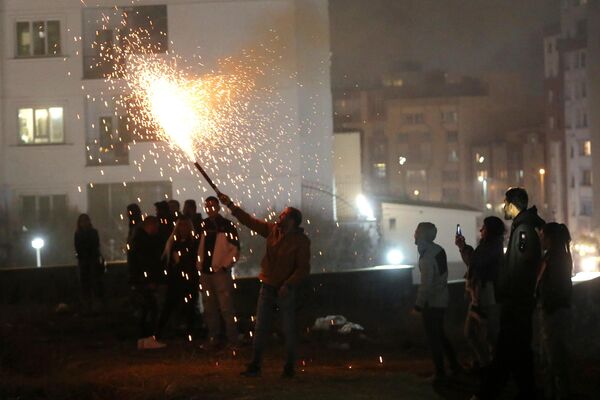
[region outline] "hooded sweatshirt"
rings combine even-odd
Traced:
[[[448,280],[448,274],[447,257],[444,249],[435,243],[431,242],[423,242],[418,244],[418,249],[420,256],[418,265],[421,275],[421,282],[417,292],[417,298],[415,304],[415,308],[420,310],[426,307],[437,308],[447,308],[449,296],[447,284]]]
[[[540,240],[536,229],[540,229],[546,223],[538,215],[535,206],[518,214],[513,220],[504,265],[499,269],[497,295],[497,300],[504,305],[515,306],[534,307],[534,294],[538,267],[541,261],[542,253]]]

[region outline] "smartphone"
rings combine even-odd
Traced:
[[[460,224],[457,224],[456,231],[456,235],[458,236],[462,236],[462,230]]]

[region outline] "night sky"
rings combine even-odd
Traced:
[[[333,55],[332,78],[334,86],[344,86],[371,78],[404,62],[415,61],[422,64],[425,69],[440,69],[469,74],[491,71],[515,71],[521,74],[533,92],[541,91],[543,64],[543,27],[549,23],[558,22],[560,0],[330,0],[331,46]]]

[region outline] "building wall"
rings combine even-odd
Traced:
[[[404,255],[404,263],[410,264],[418,262],[418,255],[414,241],[414,232],[419,222],[430,222],[436,225],[438,232],[435,242],[442,246],[447,253],[448,261],[452,263],[461,261],[461,256],[455,244],[456,227],[459,223],[468,244],[477,244],[478,234],[477,217],[482,214],[478,211],[449,208],[444,208],[443,205],[435,206],[392,203],[382,202],[382,209],[381,230],[386,246],[399,249]]]
[[[0,3],[0,49],[5,49],[0,65],[4,86],[0,88],[1,176],[13,213],[13,226],[17,226],[21,197],[25,195],[67,195],[69,205],[83,212],[88,210],[88,192],[93,184],[124,184],[135,182],[165,182],[171,185],[173,193],[163,193],[167,197],[201,199],[213,193],[196,173],[176,173],[165,154],[171,151],[161,143],[141,142],[129,144],[129,164],[89,166],[87,146],[97,130],[97,118],[103,111],[102,101],[112,95],[102,79],[83,79],[84,28],[92,23],[82,16],[84,8],[79,0],[44,1],[40,0],[6,0]],[[266,125],[263,119],[249,122],[264,125],[260,128],[266,133],[265,144],[275,163],[284,166],[282,172],[270,171],[271,179],[262,178],[256,156],[249,158],[248,165],[231,165],[226,168],[206,165],[221,189],[250,209],[263,212],[268,208],[278,209],[288,204],[332,215],[332,196],[303,192],[302,187],[304,180],[332,189],[332,135],[328,14],[328,3],[323,0],[298,1],[294,0],[222,1],[218,2],[202,0],[164,1],[136,1],[133,6],[167,4],[169,50],[189,59],[201,55],[202,64],[194,64],[192,71],[200,74],[211,70],[222,57],[240,57],[244,51],[252,51],[267,45],[277,61],[266,67],[267,73],[257,81],[259,87],[270,88],[272,97],[258,100],[257,107],[268,112]],[[32,106],[60,106],[64,108],[64,143],[55,145],[19,145],[17,109]],[[59,20],[61,28],[61,57],[16,58],[16,21]],[[248,175],[241,186],[228,178],[243,171]],[[141,170],[137,167],[144,157],[151,158],[153,152],[162,154],[155,162],[144,162]],[[95,6],[114,7],[115,1],[86,2]],[[158,199],[140,199],[146,205]],[[132,6],[131,2],[121,1],[117,5]],[[286,140],[278,140],[282,132]]]
[[[589,91],[588,98],[589,115],[590,133],[593,159],[592,160],[592,179],[597,178],[593,186],[593,216],[592,227],[597,233],[600,228],[600,185],[598,181],[600,178],[600,158],[596,155],[600,155],[600,111],[600,75],[600,3],[597,1],[590,6],[590,11],[588,23],[588,32],[590,40],[588,46],[588,64],[587,68],[588,86]]]
[[[335,189],[336,200],[335,205],[336,220],[345,221],[353,221],[357,219],[357,213],[355,202],[358,195],[362,193],[361,149],[361,132],[336,132],[334,135],[333,157]]]
[[[598,40],[590,35],[590,31],[594,28],[589,20],[590,2],[575,2],[563,2],[561,13],[561,35],[560,50],[563,76],[562,74],[564,97],[563,107],[565,131],[566,169],[566,178],[568,189],[567,209],[569,226],[575,237],[588,234],[593,230],[592,217],[593,211],[592,168],[592,157],[590,153],[585,151],[585,146],[593,145],[590,132],[591,120],[591,111],[588,100],[592,90],[590,82],[590,67],[588,45]]]
[[[544,77],[544,90],[545,118],[544,125],[546,149],[546,183],[545,204],[547,208],[547,216],[553,220],[567,223],[568,211],[567,207],[568,201],[567,180],[566,170],[567,166],[567,156],[564,127],[564,88],[562,56],[560,43],[561,37],[559,24],[550,28],[545,32],[544,45],[544,62],[545,66]]]

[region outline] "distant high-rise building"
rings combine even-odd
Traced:
[[[523,151],[531,141],[540,145],[542,140],[538,127],[542,115],[540,101],[525,94],[519,81],[511,74],[490,74],[479,79],[458,76],[440,72],[411,71],[387,75],[380,86],[371,88],[351,88],[334,91],[334,122],[336,130],[356,130],[362,132],[362,154],[364,185],[365,192],[372,195],[391,196],[400,199],[462,204],[493,212],[501,202],[507,186],[524,183]],[[540,159],[535,158],[535,171],[544,168],[544,154],[542,150]],[[540,191],[536,188],[534,199],[540,201]],[[524,157],[527,162],[534,162],[532,157]]]
[[[563,0],[561,4],[560,23],[546,29],[544,40],[544,83],[546,102],[545,126],[548,162],[548,184],[546,189],[549,200],[549,206],[556,220],[567,222],[575,236],[587,235],[600,227],[600,188],[593,186],[593,176],[600,176],[600,158],[593,155],[600,153],[600,120],[597,116],[600,103],[600,81],[596,76],[600,67],[600,19],[599,14],[600,2],[596,0]]]

